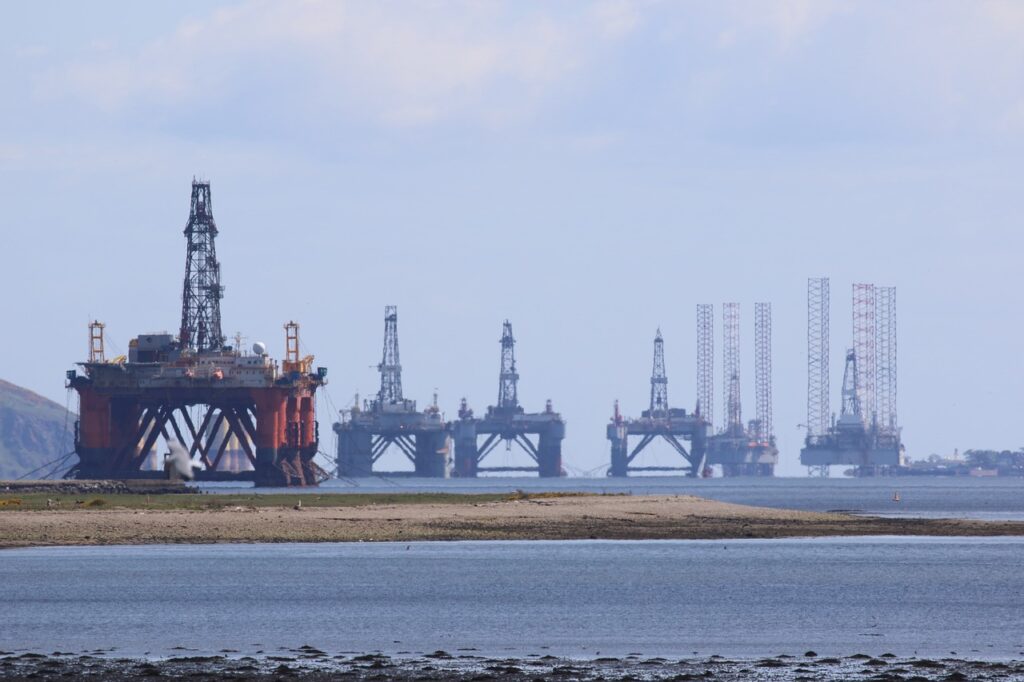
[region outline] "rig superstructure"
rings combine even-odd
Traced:
[[[299,324],[286,323],[286,357],[279,365],[268,356],[265,344],[255,343],[251,354],[235,346],[226,345],[221,323],[220,304],[224,292],[214,243],[218,232],[213,218],[210,183],[193,180],[189,220],[185,229],[187,251],[180,330],[177,336],[165,332],[140,335],[130,341],[128,355],[107,360],[104,345],[104,325],[96,321],[89,326],[89,361],[81,363],[83,375],[74,370],[67,372],[68,386],[78,391],[80,407],[75,433],[75,450],[80,460],[67,475],[77,478],[157,478],[165,476],[158,446],[176,441],[188,452],[197,480],[253,480],[259,486],[317,485],[327,474],[314,462],[319,440],[315,409],[315,391],[326,382],[327,368],[313,369],[313,356],[299,357]]]
[[[886,472],[904,465],[904,452],[897,417],[896,293],[894,287],[880,287],[870,284],[853,284],[853,347],[846,352],[842,392],[842,406],[838,419],[833,415],[829,418],[829,278],[810,278],[808,282],[808,396],[805,446],[800,453],[801,464],[808,466],[810,475],[827,476],[831,465],[855,465],[857,475],[868,476]]]
[[[695,412],[689,414],[685,409],[669,407],[667,386],[668,382],[664,357],[664,341],[659,328],[655,337],[649,408],[641,412],[641,418],[625,419],[620,412],[618,401],[614,402],[614,412],[605,432],[611,448],[611,464],[606,475],[616,477],[626,477],[631,472],[683,472],[692,477],[704,474],[707,433],[707,423],[701,413],[700,401]],[[660,436],[683,458],[685,466],[634,466],[633,462],[644,449]],[[629,436],[640,436],[640,441],[630,450]],[[689,451],[684,444],[685,440],[690,442]]]
[[[720,465],[723,476],[773,476],[778,455],[773,428],[772,406],[771,335],[771,303],[755,303],[755,379],[756,417],[745,425],[742,419],[740,368],[740,303],[723,303],[723,366],[725,422],[721,430],[707,438],[707,466]],[[713,317],[710,313],[712,305],[702,303],[698,308],[698,404],[707,404],[710,411],[713,392],[712,371],[707,367],[714,352],[711,346]],[[709,413],[704,416],[710,428],[713,420]]]
[[[340,414],[341,418],[333,427],[337,435],[337,476],[345,478],[367,477],[379,473],[386,473],[391,476],[412,475],[423,477],[447,477],[450,472],[450,438],[435,397],[434,403],[421,412],[417,410],[416,401],[407,399],[403,395],[399,352],[397,306],[385,306],[385,330],[382,360],[378,366],[380,385],[376,398],[364,402],[360,408],[358,396],[352,408]],[[413,463],[413,471],[375,472],[374,465],[393,444]]]
[[[503,324],[497,405],[489,406],[484,417],[476,418],[464,397],[461,402],[457,420],[450,425],[455,445],[455,466],[453,474],[460,477],[475,477],[481,472],[536,472],[541,477],[557,477],[566,475],[562,465],[561,448],[565,433],[565,423],[560,414],[554,411],[551,399],[546,400],[544,412],[528,413],[520,406],[518,396],[518,379],[514,350],[515,342],[511,324],[507,319]],[[500,466],[482,467],[480,462],[503,441],[509,450],[515,442],[535,463],[527,466]],[[481,445],[477,442],[480,435],[487,436]],[[536,442],[530,439],[531,434],[536,436]]]

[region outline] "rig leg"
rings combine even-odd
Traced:
[[[610,426],[608,435],[611,446],[611,465],[607,475],[614,477],[628,477],[628,437],[624,432],[619,435],[615,426]]]
[[[337,455],[337,476],[344,478],[356,478],[373,476],[372,436],[370,432],[362,429],[353,429],[351,430],[336,430],[338,434]]]
[[[427,477],[442,478],[446,477],[447,457],[447,434],[443,432],[422,432],[415,435],[415,472],[417,477]]]
[[[476,424],[460,421],[454,423],[454,465],[453,476],[467,478],[476,478],[478,473],[479,453],[477,442]]]
[[[539,434],[538,459],[538,474],[542,478],[562,476],[562,467],[561,444],[564,437],[565,428],[563,423],[553,423],[544,431]]]

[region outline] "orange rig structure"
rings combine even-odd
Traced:
[[[286,355],[280,366],[268,356],[264,343],[254,343],[251,353],[242,349],[240,335],[228,346],[221,330],[220,299],[224,296],[214,244],[217,231],[213,218],[209,183],[193,181],[189,222],[184,230],[188,243],[180,333],[176,338],[169,333],[143,334],[130,341],[128,355],[106,360],[103,323],[93,322],[89,327],[89,361],[80,363],[85,375],[71,369],[67,374],[68,385],[79,394],[80,410],[75,432],[75,451],[80,459],[67,476],[80,479],[111,478],[161,478],[167,476],[162,454],[181,447],[188,454],[197,480],[253,480],[257,486],[316,485],[328,476],[313,460],[320,442],[315,410],[315,390],[326,383],[327,368],[312,368],[313,356],[300,357],[298,323],[286,323]]]

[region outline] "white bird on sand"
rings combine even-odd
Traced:
[[[164,455],[164,470],[167,474],[169,479],[174,480],[185,480],[190,481],[195,477],[194,468],[200,468],[198,464],[194,463],[190,457],[188,452],[180,442],[172,439],[168,443],[169,452]]]

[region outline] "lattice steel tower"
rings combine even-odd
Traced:
[[[651,381],[650,416],[667,416],[668,407],[667,388],[667,379],[664,358],[663,338],[659,327],[654,342],[654,354]]]
[[[808,279],[807,299],[808,309],[808,361],[807,444],[826,435],[830,426],[830,380],[829,365],[830,343],[830,283],[827,277]],[[829,473],[829,465],[808,466],[810,476],[828,477]]]
[[[742,431],[742,417],[740,387],[740,307],[739,303],[723,303],[723,373],[725,396],[724,404],[726,420],[723,431],[730,432]]]
[[[223,296],[223,288],[220,282],[220,268],[216,257],[215,238],[218,232],[213,218],[210,183],[193,180],[192,186],[190,216],[184,232],[187,239],[187,258],[182,300],[182,317],[179,335],[181,347],[196,352],[220,350],[224,344],[219,303]]]
[[[511,323],[506,319],[503,326],[503,332],[501,340],[501,364],[499,378],[499,390],[497,406],[499,409],[512,410],[518,408],[517,385],[519,376],[516,371],[514,348],[515,341],[513,335]]]
[[[830,386],[829,363],[830,320],[829,321],[830,295],[829,278],[808,278],[808,395],[806,428],[808,437],[821,436],[827,433],[830,425]]]
[[[378,405],[395,405],[403,402],[397,326],[397,306],[391,305],[385,307],[385,333],[382,362],[377,366],[381,376],[381,385],[378,397]]]
[[[757,440],[762,443],[768,442],[773,435],[771,338],[772,334],[771,303],[763,302],[755,304],[755,370],[756,392],[756,412]]]
[[[877,339],[876,294],[874,284],[854,284],[852,289],[853,307],[853,326],[854,350],[856,361],[858,398],[863,422],[870,427],[877,419],[876,392],[876,343]]]
[[[896,431],[898,425],[897,410],[897,344],[896,321],[896,287],[876,287],[877,323],[877,377],[876,396],[879,427],[890,432]]]
[[[701,415],[710,430],[714,422],[714,399],[713,358],[714,354],[713,333],[713,304],[697,304],[697,405]]]

